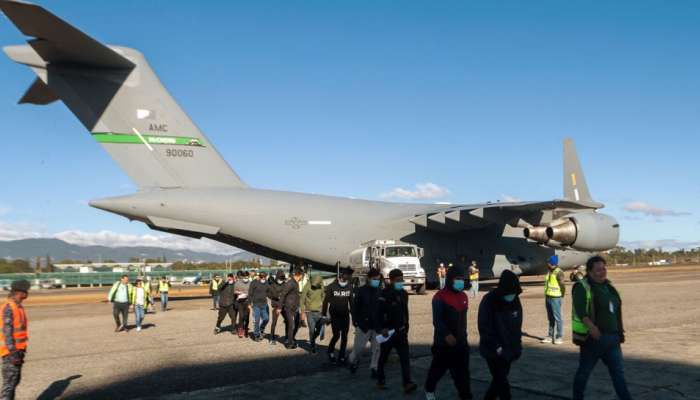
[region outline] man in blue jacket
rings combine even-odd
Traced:
[[[504,270],[499,280],[498,287],[484,296],[479,307],[478,322],[478,327],[480,335],[480,353],[486,360],[492,377],[492,381],[484,398],[486,400],[511,400],[511,395],[508,377],[512,362],[520,358],[522,351],[522,324],[523,320],[522,307],[518,296],[522,291],[518,278],[511,270]]]
[[[467,322],[468,298],[464,291],[466,275],[463,266],[455,266],[447,271],[445,287],[436,293],[432,301],[432,307],[434,331],[434,337],[432,349],[433,357],[425,384],[426,400],[436,399],[434,393],[438,382],[449,369],[461,400],[472,399],[470,387],[469,358],[469,350],[467,338]]]

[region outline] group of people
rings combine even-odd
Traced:
[[[130,284],[128,275],[124,274],[118,281],[113,284],[108,293],[107,300],[112,303],[113,311],[113,317],[116,325],[115,332],[129,331],[128,320],[129,309],[133,308],[135,319],[136,331],[140,333],[147,312],[155,313],[154,293],[160,296],[161,307],[161,311],[167,311],[168,297],[171,286],[170,282],[164,275],[160,280],[154,281],[140,277],[136,279],[134,284]]]
[[[479,290],[479,269],[476,261],[473,259],[467,270],[468,274],[468,283],[467,288],[470,298],[476,298]],[[448,270],[452,268],[455,264],[451,263],[446,266],[444,262],[440,262],[436,269],[436,273],[438,280],[439,289],[441,290],[446,287],[447,275]]]

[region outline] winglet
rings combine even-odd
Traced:
[[[563,143],[564,147],[563,154],[563,195],[565,199],[577,201],[593,201],[590,194],[585,178],[584,174],[579,162],[574,142],[571,138],[566,138]]]

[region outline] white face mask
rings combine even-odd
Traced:
[[[284,280],[280,279],[279,280],[278,278],[277,283],[280,284],[284,283]]]
[[[340,281],[338,282],[341,287],[346,287],[348,283],[347,281]]]
[[[249,282],[249,278],[244,278],[243,281],[244,283],[248,283]]]

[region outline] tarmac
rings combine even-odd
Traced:
[[[326,364],[325,346],[330,338],[328,334],[317,355],[310,354],[304,347],[294,350],[238,338],[227,332],[216,335],[212,332],[216,317],[204,288],[185,288],[174,291],[169,311],[146,315],[147,329],[115,334],[110,305],[104,302],[108,288],[45,291],[34,293],[27,304],[30,326],[30,346],[17,395],[18,399],[214,399],[251,398],[264,400],[293,398],[336,399],[423,399],[422,388],[430,361],[430,347],[433,332],[430,303],[433,291],[424,296],[410,295],[411,323],[410,335],[413,379],[420,387],[414,394],[405,395],[400,392],[400,370],[397,360],[391,358],[387,370],[388,390],[378,391],[370,378],[366,356],[355,376],[343,368]],[[627,341],[623,346],[627,381],[634,399],[700,399],[700,266],[611,270],[609,276],[623,296],[623,308]],[[571,385],[577,365],[578,348],[570,342],[570,297],[564,300],[565,345],[539,344],[547,326],[541,277],[524,277],[522,299],[524,310],[524,350],[522,358],[514,364],[510,375],[514,399],[567,399],[571,397]],[[493,286],[482,283],[482,292],[470,304],[469,319],[472,389],[475,399],[482,398],[490,378],[485,364],[478,354],[477,311],[480,297]],[[588,384],[587,399],[616,399],[605,366],[600,363]],[[438,386],[437,399],[457,399],[451,379],[447,374]],[[308,339],[307,330],[302,328],[296,338]],[[276,331],[283,333],[281,323]]]

